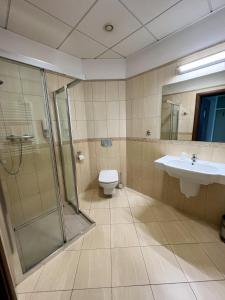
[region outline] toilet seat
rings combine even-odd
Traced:
[[[101,170],[99,174],[99,182],[104,183],[111,183],[118,182],[118,171],[116,170]]]

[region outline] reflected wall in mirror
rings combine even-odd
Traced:
[[[205,76],[171,84],[164,86],[162,92],[161,130],[161,139],[168,140],[182,140],[214,142],[225,142],[225,71]]]

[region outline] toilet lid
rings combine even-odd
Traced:
[[[99,176],[99,180],[100,182],[109,183],[118,181],[118,174],[117,170],[101,170]]]

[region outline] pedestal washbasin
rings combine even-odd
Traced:
[[[182,193],[188,198],[192,196],[196,196],[198,194],[201,184],[204,185],[215,183],[225,184],[225,164],[221,163],[216,163],[202,160],[198,160],[195,162],[188,158],[180,156],[171,156],[167,155],[155,161],[154,162],[155,166],[167,172],[171,176],[180,179],[180,188]]]

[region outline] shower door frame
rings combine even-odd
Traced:
[[[66,197],[66,201],[68,201],[67,193],[66,188],[65,167],[65,163],[64,159],[63,148],[62,134],[60,124],[60,118],[59,113],[56,96],[60,93],[65,92],[66,111],[68,120],[69,130],[69,139],[71,156],[72,162],[73,180],[75,191],[76,202],[76,206],[74,207],[74,204],[70,202],[71,205],[73,206],[77,214],[80,213],[79,204],[79,200],[77,186],[76,164],[76,162],[73,149],[72,135],[71,120],[71,110],[68,92],[68,88],[76,85],[82,81],[78,79],[75,79],[75,80],[66,85],[65,85],[54,92],[54,103],[57,121],[57,130],[59,142],[60,153],[60,157],[62,168],[63,185],[64,193]]]

